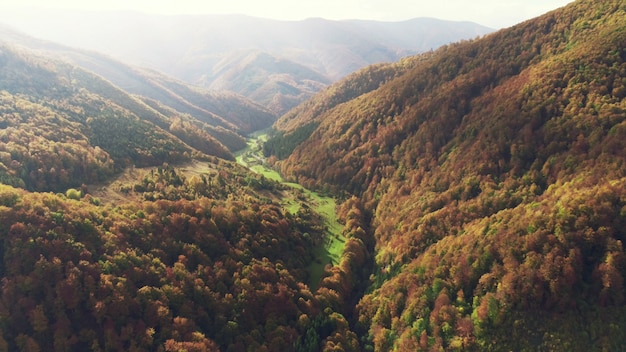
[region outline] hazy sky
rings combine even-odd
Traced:
[[[403,20],[418,17],[433,17],[446,20],[468,20],[496,28],[507,27],[565,5],[572,0],[392,0],[94,0],[1,0],[0,11],[6,12],[14,9],[43,8],[93,10],[132,10],[151,13],[166,14],[243,14],[259,17],[287,20],[298,20],[310,17],[322,17],[328,19],[369,19],[387,21]]]

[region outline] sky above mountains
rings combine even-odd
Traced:
[[[565,5],[572,0],[441,0],[437,1],[427,0],[303,0],[299,1],[287,0],[231,0],[225,1],[207,0],[108,0],[104,1],[64,0],[3,0],[0,6],[0,11],[6,15],[11,12],[18,14],[24,11],[47,9],[99,10],[128,10],[161,14],[240,14],[282,20],[299,20],[312,17],[320,17],[333,20],[350,19],[362,19],[386,21],[399,21],[419,17],[432,17],[445,20],[471,21],[495,28],[507,27]]]

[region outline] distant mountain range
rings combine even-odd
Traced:
[[[471,22],[455,22],[426,18],[419,18],[402,22],[348,21],[333,21],[316,18],[299,21],[280,21],[235,15],[171,16],[150,15],[128,12],[95,13],[91,12],[52,12],[43,15],[30,12],[19,17],[0,17],[0,22],[11,24],[35,36],[72,46],[101,52],[135,65],[154,69],[193,84],[216,90],[229,90],[250,98],[280,115],[308,98],[330,83],[370,64],[396,61],[402,57],[434,49],[444,44],[477,37],[494,30]]]

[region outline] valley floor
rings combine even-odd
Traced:
[[[246,148],[236,153],[236,159],[238,163],[267,178],[281,183],[292,188],[293,192],[285,192],[281,203],[286,210],[293,214],[297,212],[302,204],[306,205],[323,218],[326,229],[325,234],[324,245],[319,247],[315,254],[317,259],[308,267],[310,275],[310,285],[314,290],[324,273],[324,269],[327,264],[338,265],[346,241],[342,234],[342,226],[337,217],[335,199],[309,190],[297,183],[285,182],[279,173],[265,164],[262,149],[263,142],[267,140],[267,134],[264,130],[249,136]]]

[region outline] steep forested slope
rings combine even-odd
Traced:
[[[169,107],[182,114],[188,114],[205,123],[207,131],[233,150],[241,149],[244,144],[240,138],[239,143],[231,145],[229,141],[235,139],[236,134],[243,134],[266,128],[275,121],[276,116],[266,109],[248,99],[234,93],[213,91],[191,86],[183,82],[153,71],[127,65],[102,54],[68,47],[51,42],[40,40],[6,28],[0,27],[0,35],[3,40],[19,47],[25,47],[48,57],[53,57],[73,64],[99,75],[124,91],[143,100],[158,101],[160,105]],[[226,131],[231,131],[229,138],[222,138]]]
[[[308,138],[318,126],[323,118],[325,112],[364,94],[375,90],[388,81],[403,74],[417,62],[423,59],[423,57],[411,57],[392,64],[373,65],[352,74],[347,78],[322,91],[313,98],[301,104],[281,117],[273,126],[275,132],[270,140],[264,143],[263,150],[265,155],[283,159],[294,151],[295,147]]]
[[[350,79],[335,85],[301,110],[295,110],[277,122],[283,141],[293,131],[314,127],[286,160],[277,162],[284,175],[305,184],[355,194],[372,214],[376,267],[368,292],[358,305],[356,331],[377,350],[455,349],[506,350],[620,350],[625,348],[624,302],[626,198],[626,29],[626,5],[621,1],[577,1],[561,9],[475,41],[458,43],[410,60],[411,66],[371,68],[350,78],[372,77],[372,81],[354,84],[361,88],[348,91]],[[396,72],[375,77],[370,72]]]
[[[114,171],[130,165],[142,166],[189,160],[194,155],[208,154],[232,159],[232,154],[219,142],[205,131],[203,123],[190,116],[175,112],[171,115],[163,115],[141,101],[101,78],[72,65],[34,54],[26,50],[5,45],[0,47],[0,130],[2,154],[0,173],[2,182],[32,190],[61,190],[106,179]]]

